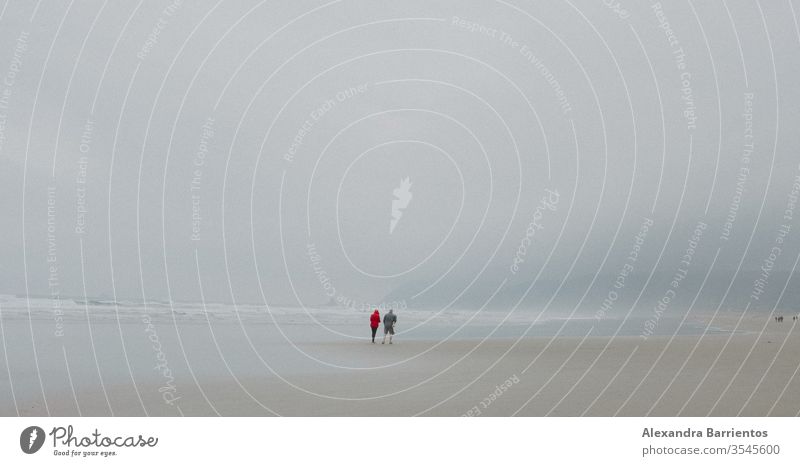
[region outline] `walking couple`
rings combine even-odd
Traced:
[[[384,330],[384,335],[382,344],[385,344],[387,334],[389,337],[389,344],[392,344],[392,338],[395,332],[394,327],[397,321],[396,316],[391,309],[383,318]],[[381,321],[379,310],[375,309],[373,313],[370,317],[370,325],[372,333],[372,343],[375,344],[375,337]]]

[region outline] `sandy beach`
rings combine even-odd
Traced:
[[[295,416],[677,416],[796,416],[800,410],[800,335],[790,315],[782,324],[763,314],[693,315],[672,326],[643,338],[636,318],[608,326],[597,336],[599,323],[590,319],[555,319],[535,323],[493,316],[454,315],[446,319],[428,320],[425,313],[406,313],[393,345],[370,344],[362,314],[341,318],[336,313],[288,311],[276,316],[254,310],[234,315],[218,313],[143,313],[141,309],[87,316],[78,309],[65,313],[60,336],[55,335],[55,323],[44,313],[31,315],[4,310],[2,317],[3,354],[0,358],[0,411],[1,415],[168,416],[255,416],[272,415]]]

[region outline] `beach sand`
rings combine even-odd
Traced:
[[[225,318],[181,319],[154,318],[150,327],[139,318],[111,319],[65,320],[63,337],[53,336],[53,320],[3,316],[3,353],[0,358],[0,415],[169,416],[251,416],[274,415],[303,416],[546,416],[709,416],[797,416],[800,410],[800,332],[790,315],[780,324],[769,316],[729,313],[723,316],[692,315],[692,322],[715,333],[686,335],[582,335],[436,339],[408,337],[401,332],[392,345],[371,344],[368,340],[349,337],[347,333],[369,332],[366,326],[342,326],[317,339],[315,324],[300,320],[279,324]]]

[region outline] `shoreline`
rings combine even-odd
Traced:
[[[700,335],[618,336],[539,336],[448,339],[404,339],[400,333],[392,346],[349,338],[315,340],[314,328],[298,324],[291,329],[299,335],[288,344],[274,326],[248,326],[245,334],[236,321],[218,325],[174,325],[162,321],[147,332],[135,321],[93,323],[92,340],[87,341],[88,324],[66,323],[65,338],[43,338],[36,324],[36,359],[25,352],[28,320],[3,319],[7,348],[17,348],[18,354],[9,354],[10,368],[0,359],[0,415],[7,416],[24,415],[156,416],[246,416],[277,415],[300,416],[399,416],[424,415],[447,416],[475,415],[488,416],[706,416],[797,416],[800,411],[800,338],[796,322],[772,323],[759,316],[747,316],[739,321],[739,314],[705,318],[706,325],[732,330],[739,323],[737,332]],[[492,399],[491,395],[511,378],[516,381]],[[487,397],[493,401],[483,408],[479,403]],[[13,397],[7,373],[13,374]],[[48,329],[53,323],[34,321]],[[38,383],[37,363],[43,384]],[[159,340],[154,350],[153,334]]]

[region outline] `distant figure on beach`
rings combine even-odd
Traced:
[[[394,327],[397,320],[396,316],[390,308],[390,311],[385,315],[383,320],[385,333],[383,339],[382,344],[385,344],[387,334],[389,337],[389,344],[392,344],[392,338],[395,332]]]
[[[380,316],[378,309],[375,309],[373,313],[370,317],[370,324],[372,335],[372,342],[374,345],[377,331],[379,327],[381,321]]]

